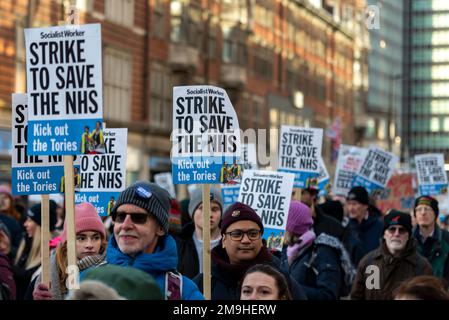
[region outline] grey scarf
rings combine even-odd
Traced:
[[[50,260],[50,280],[51,284],[50,291],[53,297],[53,300],[64,300],[65,296],[62,292],[60,284],[59,273],[58,267],[56,261],[56,249],[51,253]],[[105,253],[101,254],[89,256],[77,261],[77,265],[80,272],[89,268],[89,267],[101,265],[105,262]],[[35,284],[35,289],[41,281],[41,272],[37,278]]]

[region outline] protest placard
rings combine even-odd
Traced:
[[[173,184],[173,180],[171,172],[167,172],[163,173],[159,173],[154,175],[154,179],[155,183],[159,185],[162,188],[168,191],[170,195],[173,199],[176,199],[176,194],[175,189]]]
[[[350,191],[355,174],[359,171],[362,164],[363,163],[368,152],[368,149],[354,146],[345,145],[341,145],[339,151],[337,164],[334,179],[334,183],[332,187],[332,191],[334,195],[346,196]]]
[[[305,128],[290,126],[282,126],[280,135],[279,150],[278,171],[294,173],[295,177],[294,187],[299,188],[305,188],[311,179],[316,179],[319,174],[319,159],[321,156],[323,132],[323,129],[319,128]]]
[[[61,178],[64,174],[63,160],[61,156],[49,156],[29,155],[28,150],[29,145],[27,137],[28,125],[28,118],[27,113],[28,107],[26,94],[12,94],[12,137],[13,144],[12,153],[12,193],[15,195],[33,195],[54,194],[59,193],[59,185]]]
[[[415,197],[415,192],[413,187],[413,183],[414,175],[410,172],[397,172],[395,170],[388,183],[386,187],[378,199],[376,199],[376,206],[382,213],[386,214],[390,209],[394,208],[401,211],[406,212],[413,210]]]
[[[392,153],[388,152],[376,147],[370,147],[368,153],[363,163],[354,178],[353,183],[354,186],[364,186],[371,195],[378,194],[385,188],[390,178],[399,159]]]
[[[102,92],[101,33],[100,23],[76,26],[62,26],[25,29],[26,61],[29,129],[28,134],[29,145],[28,150],[29,155],[73,155],[92,152],[101,153],[103,149],[103,135],[101,127],[103,112]]]
[[[283,240],[285,233],[286,226],[294,180],[294,175],[290,173],[253,170],[246,170],[243,175],[238,201],[248,205],[255,210],[260,217],[264,226],[264,231],[263,238],[267,240],[267,244],[268,248],[282,250]]]
[[[237,182],[240,177],[233,174],[241,169],[236,169],[239,165],[239,158],[241,153],[240,142],[240,131],[237,116],[225,90],[217,87],[203,85],[201,86],[185,86],[173,88],[173,131],[171,139],[173,143],[172,154],[172,170],[174,184],[189,184],[198,183],[203,184],[207,183],[212,184]]]
[[[445,163],[443,154],[422,154],[420,155],[415,155],[415,162],[418,180],[419,190],[419,195],[435,195],[447,193],[448,182],[446,172],[444,167]]]
[[[330,177],[323,159],[320,156],[319,168],[318,185],[319,193],[319,197],[326,196],[330,191],[331,186],[330,183]]]
[[[105,154],[80,155],[80,165],[79,192],[75,192],[75,203],[88,202],[92,203],[96,208],[98,213],[102,216],[109,215],[121,191],[125,190],[126,184],[127,132],[126,128],[104,129]]]
[[[249,144],[242,144],[242,152],[241,161],[242,163],[241,167],[241,171],[237,174],[241,176],[245,170],[257,170],[258,168],[256,149],[256,145],[253,143]],[[236,185],[228,184],[221,184],[221,190],[224,210],[230,205],[238,201],[238,197],[240,188],[240,184],[234,184]]]

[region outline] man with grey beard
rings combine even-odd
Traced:
[[[359,263],[356,276],[351,293],[351,299],[356,300],[391,300],[396,289],[406,280],[419,275],[432,275],[432,269],[427,260],[417,253],[417,247],[415,239],[411,236],[412,230],[412,222],[409,214],[392,209],[384,218],[384,225],[383,240],[379,248],[367,254]]]

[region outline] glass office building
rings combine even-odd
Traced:
[[[366,145],[373,143],[385,149],[390,150],[399,155],[400,151],[400,139],[396,138],[401,132],[402,89],[403,61],[403,23],[404,5],[403,1],[395,0],[367,0],[367,5],[373,9],[378,11],[374,13],[378,16],[378,25],[374,24],[372,28],[369,28],[370,46],[370,51],[368,59],[369,89],[368,93],[367,116],[367,125],[365,135]]]
[[[404,126],[405,130],[403,138],[402,151],[411,158],[416,154],[431,152],[445,152],[446,163],[448,161],[449,147],[449,0],[405,0],[404,28],[404,39],[407,39],[406,48],[404,52],[404,74],[406,81],[404,81]]]

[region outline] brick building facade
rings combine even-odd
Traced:
[[[283,124],[328,128],[336,118],[341,118],[343,143],[355,144],[354,111],[354,69],[355,35],[326,10],[312,6],[307,1],[267,0],[243,1],[239,0],[71,0],[78,10],[79,23],[102,23],[104,117],[108,127],[129,127],[128,166],[129,180],[148,179],[153,173],[171,170],[169,158],[171,144],[169,138],[172,125],[172,86],[210,83],[225,88],[236,109],[242,129],[251,128],[265,129],[276,128]],[[66,16],[71,1],[43,0],[0,1],[0,129],[9,130],[11,92],[25,92],[24,40],[22,28],[56,25]],[[328,162],[330,150],[329,139],[325,139],[323,158]],[[277,136],[273,133],[269,139],[271,150],[277,150]]]

